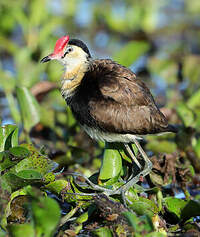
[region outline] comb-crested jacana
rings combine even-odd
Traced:
[[[108,194],[118,194],[122,191],[126,191],[134,184],[139,181],[140,176],[145,176],[151,171],[152,165],[150,161],[137,140],[141,136],[149,134],[156,134],[170,132],[176,132],[176,128],[172,125],[169,125],[165,117],[158,108],[149,90],[141,80],[137,79],[135,74],[129,69],[109,59],[93,59],[86,45],[81,41],[77,39],[69,39],[69,36],[64,36],[57,40],[53,53],[45,57],[40,61],[44,63],[51,60],[57,60],[63,64],[65,73],[62,82],[61,91],[62,95],[71,109],[75,117],[83,128],[93,139],[108,142],[118,142],[123,143],[132,159],[140,169],[139,174],[132,178],[120,188],[112,191],[95,185],[92,185],[98,190],[102,190]],[[145,162],[145,165],[143,169],[133,153],[129,145],[131,143],[135,143]]]

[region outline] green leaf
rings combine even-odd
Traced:
[[[31,184],[37,183],[41,180],[37,178],[35,179],[31,178],[33,179],[27,178],[28,179],[19,176],[16,174],[9,172],[5,173],[1,178],[3,183],[3,185],[2,185],[4,189],[15,191],[20,188],[24,187]],[[35,173],[34,175],[36,175]]]
[[[176,106],[176,110],[180,118],[186,127],[190,126],[194,126],[195,118],[195,116],[192,110],[184,103],[180,103]]]
[[[56,180],[50,183],[45,186],[48,190],[55,193],[59,195],[60,194],[62,190],[67,189],[65,188],[69,186],[69,182],[67,180],[59,179],[61,180]]]
[[[200,214],[200,202],[194,200],[190,200],[184,207],[181,212],[181,219],[186,220],[190,219],[192,217],[199,216]]]
[[[31,155],[31,154],[27,148],[20,146],[17,146],[10,148],[9,151],[10,154],[16,157],[25,158]]]
[[[10,167],[11,167],[17,163],[17,161],[12,161],[9,156],[8,152],[0,152],[0,172],[1,172]]]
[[[6,150],[7,150],[11,147],[19,145],[18,144],[18,129],[16,125],[6,125],[2,127],[0,127],[0,152]]]
[[[176,76],[177,68],[177,64],[172,60],[165,57],[160,57],[156,56],[154,57],[150,57],[148,61],[148,67],[152,75],[159,76],[159,78],[163,78],[167,83],[168,84],[174,84],[177,80]]]
[[[149,43],[148,43],[144,41],[131,41],[122,48],[113,56],[114,60],[123,65],[128,67],[129,66],[134,63],[137,59],[148,51],[150,47]]]
[[[119,150],[118,151],[119,147],[118,144],[110,143],[108,143],[104,151],[103,160],[102,165],[100,171],[99,179],[104,180],[106,180],[117,177],[121,173],[122,169],[122,159]]]
[[[24,128],[28,133],[32,127],[37,124],[40,120],[39,110],[39,106],[36,100],[26,87],[17,87],[16,89],[17,97],[20,107],[20,111],[23,122]]]
[[[25,149],[21,149],[19,150],[23,151],[23,155],[27,155],[29,151],[30,155],[17,163],[7,172],[2,176],[2,178],[5,189],[11,190],[16,190],[30,184],[39,183],[44,183],[45,181],[43,178],[46,174],[52,171],[56,168],[57,168],[58,164],[49,159],[45,156],[40,154],[32,145],[30,145],[24,144],[20,146]],[[12,149],[12,151],[19,155],[21,154],[16,149]],[[29,149],[28,151],[27,153],[27,149]],[[8,165],[10,165],[9,162]]]
[[[146,237],[167,237],[167,234],[156,232],[151,232],[153,233],[149,233],[144,236]]]
[[[48,173],[43,176],[43,180],[44,184],[47,184],[51,182],[55,181],[55,175],[57,175],[52,172],[50,172]]]
[[[50,109],[48,105],[48,108],[46,104],[44,106],[43,104],[40,108],[40,118],[41,116],[40,122],[42,125],[52,128],[54,128],[55,122],[55,109],[54,111],[51,107]],[[65,117],[66,119],[66,114]]]
[[[151,218],[147,215],[143,215],[142,217],[138,218],[134,213],[130,212],[126,211],[128,212],[123,212],[123,214],[127,219],[130,225],[131,226],[132,226],[134,232],[136,232],[135,234],[143,233],[145,231],[150,232],[154,230],[153,224]],[[133,235],[136,236],[138,235]]]
[[[17,173],[17,176],[24,179],[35,179],[33,180],[38,179],[42,179],[42,175],[37,171],[29,169],[30,170],[23,170]]]
[[[200,90],[197,91],[189,98],[187,102],[187,106],[191,109],[193,109],[198,106],[199,106],[200,96]]]
[[[144,214],[151,217],[155,214],[157,214],[159,212],[158,208],[154,202],[149,199],[143,197],[139,197],[139,199],[137,200],[131,200],[132,204],[130,206],[131,209],[139,215],[144,215]]]
[[[109,228],[105,227],[100,227],[102,228],[99,228],[95,230],[92,231],[92,232],[95,236],[102,237],[112,237],[113,236],[111,230]]]
[[[151,152],[164,153],[169,153],[167,154],[175,152],[177,147],[176,148],[176,144],[173,142],[172,142],[165,140],[152,140],[148,142],[146,146],[147,149],[153,151]]]
[[[183,66],[184,64],[183,71],[183,76],[184,74],[185,78],[189,78],[189,81],[193,82],[189,85],[191,86],[193,84],[195,87],[199,81],[200,67],[199,68],[200,60],[199,55],[191,54],[186,54],[188,55],[183,58]]]
[[[32,203],[32,210],[34,221],[35,227],[37,234],[38,237],[42,236],[47,237],[51,236],[54,234],[58,224],[61,216],[60,209],[58,204],[54,199],[47,197],[42,197],[38,200],[33,200]]]
[[[79,210],[80,206],[78,204],[77,206],[71,209],[66,215],[61,218],[60,222],[60,226],[65,224],[71,217],[75,215],[75,213]]]
[[[78,217],[77,218],[75,221],[75,223],[77,223],[81,224],[87,221],[88,219],[91,215],[96,209],[96,207],[93,203],[92,205],[90,205],[87,211],[82,214]]]
[[[179,219],[181,215],[181,213],[183,209],[187,203],[187,201],[180,199],[172,197],[167,197],[163,199],[164,201],[164,205],[165,205],[167,210],[170,212],[174,213]]]
[[[0,152],[0,171],[2,171],[15,165],[21,160],[30,155],[30,152],[25,148],[18,146],[14,147],[10,147],[8,151]]]
[[[132,227],[135,232],[137,229],[137,221],[138,223],[137,216],[133,213],[128,211],[123,213],[122,213],[127,219],[129,223]]]
[[[150,232],[154,230],[154,227],[152,222],[152,218],[148,215],[144,215],[140,217],[139,220],[142,221],[143,224],[144,222],[142,230],[143,229],[144,229],[148,232]]]
[[[32,224],[30,223],[27,223],[23,224],[9,224],[7,227],[8,231],[10,235],[10,236],[15,237],[23,237],[21,236],[34,237],[35,235],[34,228]]]
[[[83,193],[83,189],[81,185],[80,190],[79,187],[76,183],[76,186],[73,181],[73,180],[72,176],[70,182],[66,180],[60,179],[61,180],[56,180],[52,182],[48,183],[50,184],[45,185],[45,188],[51,192],[53,192],[59,195],[60,195],[63,190],[67,190],[66,194],[62,197],[68,202],[75,202],[78,200],[91,200],[92,198],[92,196],[85,196],[87,195],[81,196],[77,195],[73,195],[74,191],[76,193]],[[69,194],[72,193],[71,195]]]
[[[0,166],[0,170],[5,170],[6,168],[10,168],[2,177],[3,183],[6,189],[11,190],[16,190],[30,184],[39,183],[46,183],[48,179],[44,179],[44,176],[48,174],[56,168],[57,168],[58,164],[36,150],[32,145],[28,144],[23,144],[19,147],[10,148],[10,150],[6,152],[0,152],[0,159],[1,161]],[[49,176],[49,181],[54,180],[55,176],[51,173],[50,178]]]
[[[34,0],[36,1],[32,1],[30,5],[30,22],[33,27],[35,27],[41,24],[41,23],[46,16],[47,18],[47,14],[43,14],[45,13],[45,2],[44,0],[40,1],[42,0]]]
[[[123,146],[119,147],[119,151],[121,155],[121,157],[125,160],[130,163],[132,163],[132,159],[131,159],[129,154],[128,154],[126,150],[125,152],[125,147],[122,145]],[[135,144],[131,144],[131,146],[136,157],[137,157],[138,151],[138,150]]]
[[[20,118],[20,114],[18,108],[16,99],[13,94],[13,93],[9,91],[10,92],[5,91],[7,100],[8,102],[9,107],[11,114],[12,117],[16,124],[19,124],[21,122]]]
[[[20,146],[22,146],[29,150],[29,151],[31,155],[25,159],[24,159],[17,164],[14,169],[16,173],[17,173],[23,170],[27,170],[29,169],[34,170],[38,172],[42,175],[44,175],[54,170],[58,167],[58,164],[47,157],[48,156],[43,155],[34,148],[33,145],[29,144],[23,144]]]
[[[8,104],[10,104],[9,97],[12,96],[12,92],[14,89],[16,84],[16,80],[14,76],[12,76],[6,69],[5,71],[0,68],[0,81],[1,89],[2,87],[8,100]],[[0,36],[0,43],[1,45],[6,43],[6,42],[11,45],[15,47],[16,46],[13,42],[8,39],[8,38],[2,41],[2,39]],[[9,50],[7,47],[6,50],[7,48],[9,52]]]
[[[3,231],[0,227],[0,237],[7,237],[7,235],[5,231]]]
[[[166,205],[167,210],[175,214],[176,214],[177,217],[182,220],[185,221],[191,218],[192,217],[199,216],[200,214],[200,202],[192,200],[188,201],[183,200],[176,198],[170,197],[168,197],[164,199],[165,207]]]
[[[194,146],[194,149],[198,157],[200,157],[200,140],[199,138]]]

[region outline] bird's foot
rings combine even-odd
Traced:
[[[74,177],[80,177],[84,178],[84,184],[79,182],[75,181],[77,185],[83,188],[88,188],[93,190],[94,191],[101,192],[107,195],[107,196],[120,195],[121,195],[124,202],[125,202],[125,193],[139,181],[143,180],[144,177],[148,174],[149,174],[152,168],[152,164],[150,160],[149,160],[146,164],[144,168],[140,173],[133,177],[129,178],[129,179],[126,183],[122,184],[119,188],[113,189],[109,189],[93,183],[89,178],[82,174],[78,173],[66,173]]]
[[[99,185],[95,184],[87,177],[83,174],[78,173],[74,172],[72,173],[68,173],[66,174],[74,177],[82,177],[84,180],[84,184],[81,182],[82,183],[75,181],[77,185],[83,188],[88,188],[93,190],[94,191],[101,192],[109,196],[110,196],[110,192],[114,191],[113,190],[106,188],[103,187]]]

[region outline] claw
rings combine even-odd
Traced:
[[[114,190],[108,189],[101,186],[95,184],[88,179],[85,175],[77,173],[67,173],[67,175],[71,175],[76,177],[79,176],[84,178],[86,183],[88,184],[88,187],[95,191],[104,193],[105,194],[108,196],[118,195],[122,195],[122,198],[125,205],[126,205],[125,195],[126,191],[127,191],[139,181],[142,181],[143,183],[143,178],[150,173],[150,172],[152,168],[152,164],[145,152],[144,152],[142,148],[137,140],[134,140],[135,143],[139,151],[142,155],[144,159],[145,163],[145,165],[144,169],[135,176],[130,176],[127,182],[120,187]],[[140,166],[139,161],[137,164],[140,169]],[[134,160],[135,161],[136,157]]]

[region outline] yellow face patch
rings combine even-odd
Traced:
[[[67,53],[64,58],[64,62],[65,60],[66,62],[70,60],[71,59],[77,59],[82,60],[80,59],[85,59],[85,58],[87,55],[87,53],[81,48],[77,46],[73,45],[69,45],[65,48],[64,52],[68,52]],[[69,47],[72,50],[68,51]]]
[[[73,48],[74,49],[67,54],[66,55],[64,59],[64,64],[65,70],[64,77],[62,81],[62,85],[61,90],[65,97],[67,97],[72,94],[75,90],[80,84],[83,78],[85,73],[88,69],[89,65],[89,63],[87,59],[87,55],[80,47],[74,46],[69,46]]]

